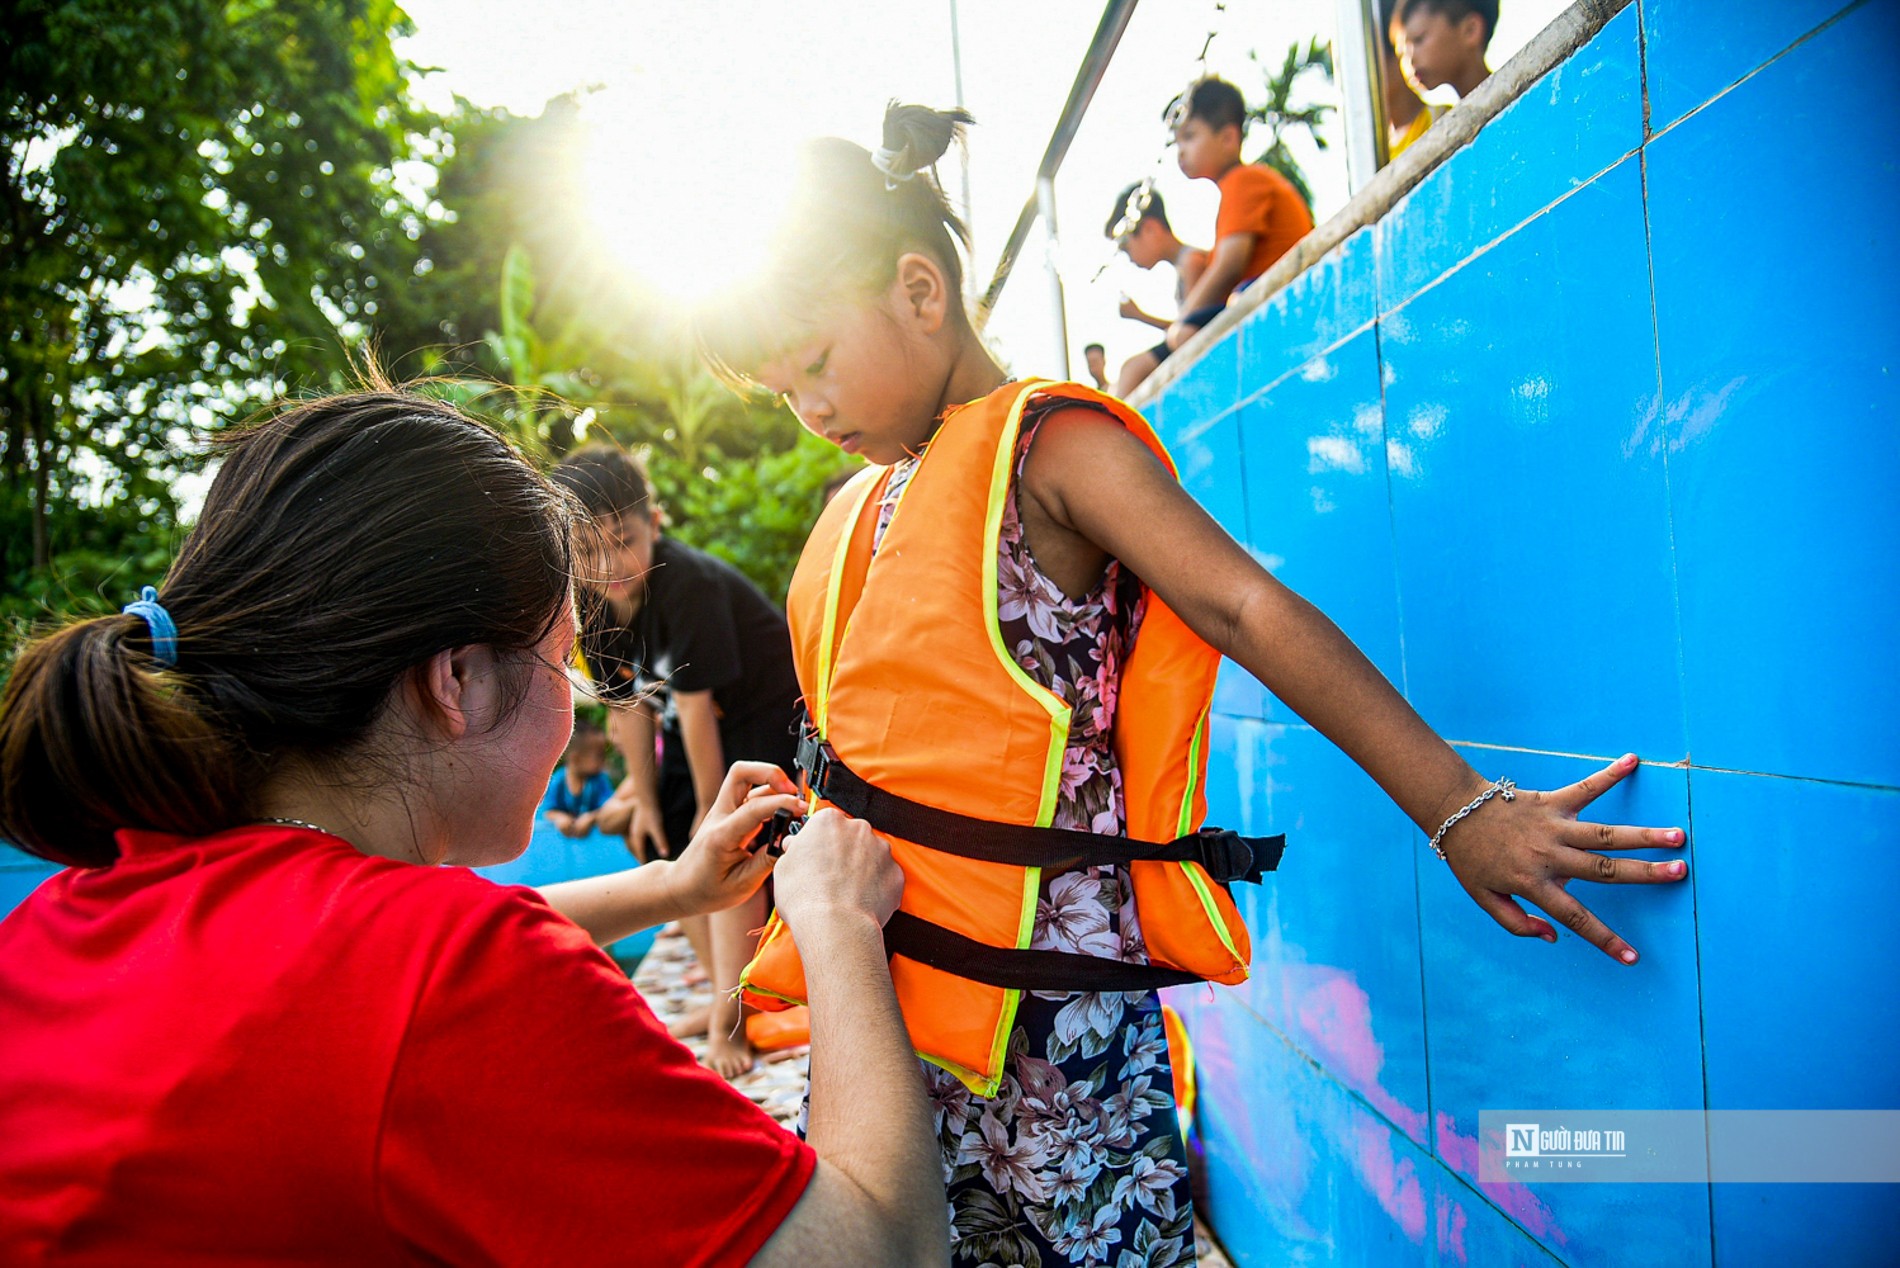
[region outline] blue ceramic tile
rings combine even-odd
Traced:
[[[1262,718],[1267,716],[1268,694],[1263,686],[1249,673],[1230,660],[1223,660],[1216,684],[1213,705],[1214,713],[1237,717]]]
[[[1900,794],[1793,780],[1695,770],[1690,775],[1698,856],[1696,884],[1709,1104],[1716,1109],[1900,1109],[1900,1075],[1889,1056],[1900,1041],[1900,998],[1890,986],[1895,964],[1900,964],[1900,930],[1891,919],[1891,896],[1900,891]],[[1715,1188],[1715,1243],[1718,1264],[1885,1263],[1900,1240],[1900,1205],[1891,1186],[1722,1185]]]
[[[1900,82],[1889,66],[1893,4],[1861,7],[1649,146],[1648,165],[1658,331],[1681,591],[1688,738],[1697,765],[1900,786],[1900,675],[1893,673],[1893,648],[1900,645],[1900,590],[1891,583],[1891,546],[1900,540],[1900,390],[1894,370],[1900,318],[1891,287],[1900,270],[1900,168],[1890,158],[1851,162],[1841,120],[1893,117],[1900,109]],[[1801,195],[1799,217],[1763,216],[1759,175],[1748,155],[1774,153],[1776,183]]]
[[[1271,384],[1276,379],[1371,322],[1377,312],[1376,277],[1372,230],[1363,228],[1339,244],[1251,314],[1239,329],[1240,391],[1243,398]]]
[[[1240,1265],[1325,1264],[1415,1264],[1428,1257],[1433,1238],[1433,1164],[1430,1157],[1310,1065],[1269,1028],[1235,1005],[1201,1013],[1194,1038],[1202,1099],[1197,1118],[1207,1160],[1208,1196],[1206,1215],[1218,1238]]]
[[[1393,683],[1404,685],[1397,589],[1393,559],[1391,513],[1376,334],[1370,329],[1314,360],[1239,411],[1249,510],[1249,549],[1277,578],[1327,613]],[[1283,704],[1269,698],[1265,717],[1286,722],[1296,718]]]
[[[1288,847],[1279,869],[1260,886],[1234,886],[1233,894],[1250,928],[1254,949],[1253,977],[1234,991],[1251,1011],[1273,1024],[1320,1067],[1423,1147],[1430,1145],[1415,878],[1411,855],[1418,845],[1417,831],[1365,774],[1323,737],[1305,727],[1233,724],[1211,749],[1210,788],[1219,780],[1223,807],[1230,798],[1248,808],[1231,820],[1250,834],[1285,833]]]
[[[1486,124],[1477,136],[1411,191],[1375,227],[1381,311],[1391,311],[1474,252],[1634,151],[1642,141],[1640,69],[1637,18],[1633,4],[1608,22],[1591,41],[1525,91],[1518,100]]]
[[[1204,425],[1233,406],[1238,401],[1238,340],[1231,331],[1210,348],[1178,379],[1168,385],[1160,396],[1167,401],[1162,415],[1167,429],[1159,434],[1172,450],[1179,436]]]
[[[1900,956],[1900,929],[1889,910],[1900,887],[1900,793],[1784,779],[1695,770],[1691,779],[1698,852],[1706,861],[1695,879],[1705,979],[1703,985],[1710,1104],[1716,1108],[1900,1109],[1900,1066],[1868,1056],[1900,1045],[1900,996],[1889,985]]]
[[[1644,0],[1642,16],[1646,35],[1646,69],[1651,129],[1658,132],[1749,74],[1843,8],[1841,0],[1777,0],[1771,4],[1738,4],[1731,0]]]
[[[1561,1262],[1483,1197],[1441,1166],[1434,1168],[1433,1253],[1431,1262],[1439,1265],[1482,1268],[1535,1265],[1539,1268],[1553,1268]]]
[[[1479,1113],[1485,1109],[1700,1109],[1703,1105],[1693,890],[1686,881],[1664,886],[1570,883],[1570,892],[1643,955],[1637,965],[1624,967],[1559,925],[1557,944],[1512,937],[1472,902],[1451,872],[1420,844],[1417,853],[1435,1154],[1565,1261],[1576,1264],[1678,1264],[1708,1261],[1709,1186],[1697,1184],[1477,1184]],[[1645,766],[1597,801],[1584,817],[1591,821],[1677,827],[1688,822],[1687,774],[1679,768]],[[1465,751],[1482,772],[1511,774],[1525,787],[1551,789],[1572,783],[1597,769],[1595,763],[1532,754]],[[1670,859],[1680,852],[1652,850],[1639,856]]]
[[[1180,428],[1169,446],[1183,488],[1238,541],[1247,540],[1247,506],[1241,457],[1239,426],[1234,412],[1211,415]]]
[[[1632,159],[1534,221],[1382,323],[1388,445],[1408,694],[1423,716],[1448,738],[1561,752],[1615,755],[1632,749],[1657,760],[1679,760],[1685,751],[1665,467],[1656,433],[1656,382],[1638,165]]]

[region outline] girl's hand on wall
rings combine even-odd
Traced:
[[[1513,802],[1495,796],[1448,831],[1441,845],[1456,877],[1471,897],[1503,927],[1516,935],[1556,941],[1555,929],[1546,921],[1526,913],[1515,899],[1526,899],[1611,956],[1626,964],[1636,963],[1638,953],[1564,888],[1572,879],[1617,884],[1655,884],[1681,881],[1688,872],[1682,859],[1658,862],[1613,857],[1597,852],[1683,846],[1686,837],[1682,828],[1648,828],[1579,822],[1577,815],[1599,796],[1638,768],[1638,758],[1631,753],[1570,787],[1548,792],[1519,789]]]
[[[780,809],[798,813],[803,805],[790,778],[777,767],[767,763],[743,762],[733,764],[688,849],[674,863],[674,879],[683,908],[694,913],[728,909],[754,894],[777,861],[763,850],[753,851],[751,845],[760,827]]]

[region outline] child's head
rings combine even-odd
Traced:
[[[591,519],[598,539],[595,560],[590,568],[583,559],[578,581],[589,590],[612,600],[625,600],[637,592],[652,564],[653,550],[660,533],[660,518],[646,473],[636,458],[614,445],[589,444],[567,455],[550,474],[554,483],[577,497]]]
[[[1165,115],[1172,129],[1180,170],[1191,179],[1217,179],[1240,162],[1240,152],[1247,121],[1245,103],[1237,88],[1216,76],[1199,80],[1171,104]]]
[[[1393,114],[1395,102],[1401,102],[1406,94],[1417,96],[1426,91],[1419,82],[1407,56],[1404,20],[1405,0],[1380,0],[1381,30],[1384,36],[1380,50],[1384,61],[1384,84],[1388,115]]]
[[[1084,346],[1084,357],[1087,368],[1092,377],[1099,379],[1105,378],[1105,347],[1099,343],[1091,343]]]
[[[1105,226],[1105,234],[1116,241],[1118,247],[1133,263],[1144,269],[1151,269],[1163,261],[1172,259],[1176,244],[1161,195],[1142,181],[1125,189],[1117,198],[1114,212]]]
[[[947,369],[976,337],[963,307],[960,246],[968,234],[929,172],[970,120],[967,113],[892,103],[885,116],[882,146],[874,153],[845,139],[824,138],[809,144],[791,191],[760,191],[784,209],[762,276],[701,310],[694,321],[701,352],[716,373],[734,385],[760,387],[784,398],[807,429],[845,449],[885,465],[924,443],[934,425]]]
[[[1496,0],[1404,0],[1400,12],[1409,64],[1418,83],[1427,90],[1482,76],[1486,51],[1496,25],[1499,6]]]
[[[599,724],[588,718],[576,717],[570,740],[564,754],[564,761],[570,772],[585,780],[604,771],[606,758],[606,736]]]

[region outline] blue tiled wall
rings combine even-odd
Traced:
[[[1237,895],[1255,932],[1256,976],[1241,988],[1175,992],[1196,1044],[1211,1222],[1241,1264],[1849,1264],[1894,1262],[1900,1242],[1900,1192],[1885,1186],[1480,1183],[1476,1119],[1483,1108],[1898,1109],[1900,850],[1900,438],[1899,167],[1877,124],[1900,116],[1900,2],[1637,0],[1396,205],[1265,304],[1151,406],[1191,489],[1263,565],[1327,612],[1478,769],[1553,788],[1634,748],[1647,763],[1592,811],[1606,821],[1688,826],[1691,882],[1673,888],[1573,886],[1645,955],[1626,969],[1568,935],[1552,946],[1509,938],[1478,909],[1369,778],[1246,673],[1226,668],[1212,725],[1211,818],[1291,840],[1281,871]]]

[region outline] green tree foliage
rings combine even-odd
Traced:
[[[1289,136],[1299,131],[1307,132],[1316,148],[1324,152],[1329,145],[1321,129],[1333,105],[1307,100],[1302,104],[1293,104],[1301,81],[1314,71],[1325,81],[1330,83],[1333,72],[1332,47],[1315,36],[1303,47],[1297,42],[1290,46],[1277,69],[1262,68],[1266,90],[1259,104],[1248,110],[1249,120],[1264,128],[1268,143],[1253,161],[1270,166],[1288,178],[1311,211],[1312,193],[1309,181],[1286,141]],[[1250,52],[1249,57],[1259,65],[1259,58]]]
[[[154,580],[177,523],[172,478],[191,461],[178,451],[186,434],[240,417],[276,391],[332,380],[346,369],[345,344],[377,320],[384,296],[413,270],[425,218],[396,175],[427,138],[406,94],[410,71],[391,46],[408,21],[392,0],[156,0],[137,6],[108,0],[9,3],[0,53],[0,142],[7,174],[0,200],[0,305],[10,337],[0,355],[0,606],[13,615],[120,600],[137,581]]]

